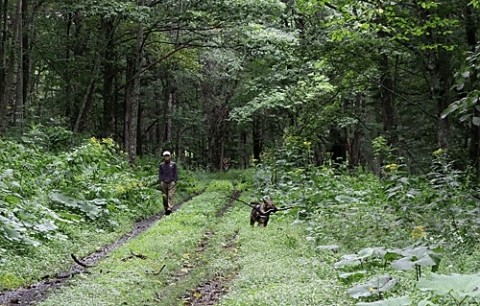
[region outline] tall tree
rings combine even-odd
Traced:
[[[138,131],[137,127],[138,123],[140,96],[140,84],[142,65],[142,58],[144,43],[144,25],[138,23],[136,33],[136,40],[131,52],[127,56],[127,63],[126,74],[127,84],[125,88],[125,132],[124,137],[125,145],[125,149],[129,157],[130,162],[134,163],[137,156],[137,141]],[[137,6],[144,6],[145,2],[144,0],[137,0]]]

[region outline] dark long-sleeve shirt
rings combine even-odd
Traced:
[[[176,182],[178,178],[178,173],[176,164],[171,161],[167,163],[163,162],[162,162],[159,167],[159,180],[168,183],[172,182]]]

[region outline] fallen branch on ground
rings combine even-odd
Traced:
[[[121,259],[121,261],[125,261],[131,259],[135,257],[139,258],[143,260],[147,259],[147,256],[146,256],[142,254],[138,254],[134,253],[131,249],[130,251],[131,255],[129,255]]]
[[[154,272],[153,275],[159,275],[163,270],[166,266],[165,263],[158,272]]]
[[[91,266],[86,265],[88,264],[82,263],[72,252],[71,257],[74,261],[76,263],[81,266],[85,268],[89,268]]]
[[[228,196],[229,199],[235,200],[244,204],[252,208],[256,208],[256,205],[249,203],[245,202],[245,201],[232,197]],[[274,211],[271,212],[273,212],[289,210],[290,209],[300,207],[298,206],[290,206],[282,208],[278,208]]]

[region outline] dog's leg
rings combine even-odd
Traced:
[[[253,227],[255,223],[256,215],[256,211],[253,209],[252,209],[250,217],[250,225]]]

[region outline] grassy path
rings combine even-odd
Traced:
[[[214,305],[335,305],[337,283],[324,280],[322,276],[332,272],[331,259],[319,257],[305,239],[305,224],[292,224],[293,220],[286,216],[276,214],[267,228],[250,227],[248,222],[249,210],[243,205],[233,205],[227,212],[223,211],[232,187],[228,181],[217,181],[210,185],[206,192],[186,203],[177,212],[161,220],[149,230],[112,253],[109,257],[94,267],[72,279],[68,286],[52,294],[38,305]],[[247,200],[253,198],[245,194]]]

